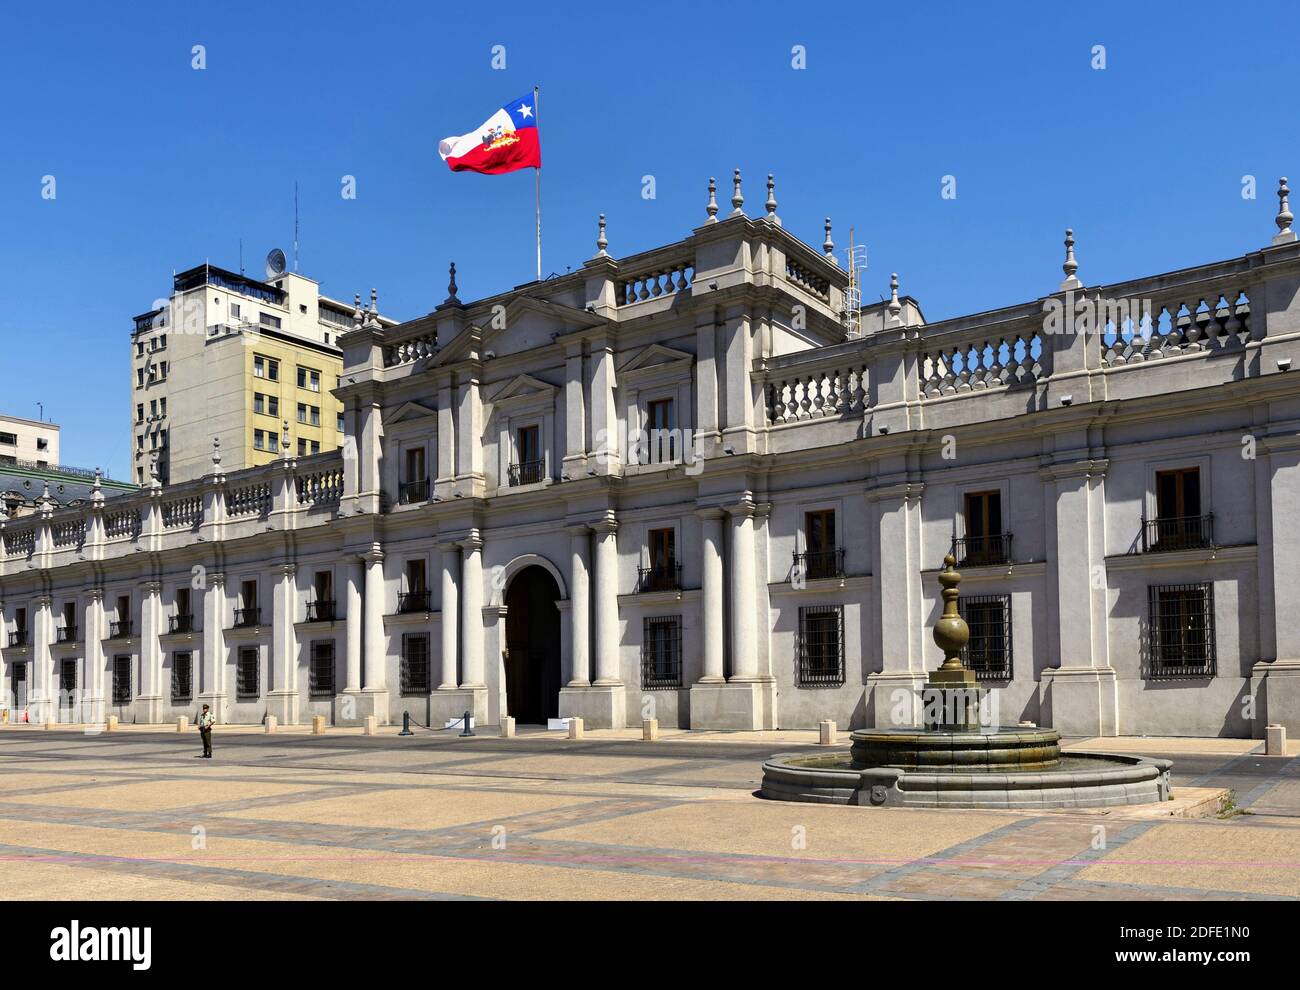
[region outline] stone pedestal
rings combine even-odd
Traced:
[[[1119,734],[1117,704],[1117,674],[1112,668],[1090,667],[1062,667],[1043,669],[1039,689],[1041,721],[1069,736],[1113,736]]]
[[[429,705],[429,725],[436,728],[445,724],[448,720],[461,718],[466,710],[470,711],[476,724],[488,724],[488,689],[461,687],[462,688],[440,688],[430,694]]]
[[[1269,662],[1259,662],[1252,669],[1252,687],[1256,701],[1254,738],[1265,737],[1265,725],[1280,725],[1289,733],[1300,735],[1300,659],[1279,659]]]
[[[335,724],[342,726],[350,726],[363,725],[368,717],[375,717],[379,724],[387,724],[389,720],[389,696],[386,690],[363,689],[359,691],[344,691],[337,701]]]
[[[267,693],[267,702],[269,715],[277,720],[280,724],[291,725],[297,724],[299,720],[299,697],[298,692],[287,690],[273,690]]]
[[[142,695],[135,698],[132,707],[135,723],[140,724],[156,724],[164,721],[163,715],[165,703],[163,697],[159,695]]]
[[[698,682],[690,688],[690,728],[698,730],[737,730],[752,731],[776,728],[776,686],[774,681],[765,679],[741,680],[735,678],[724,683]]]
[[[963,667],[955,669],[938,669],[931,674],[921,692],[922,710],[922,725],[930,730],[975,731],[980,727],[980,699],[983,692],[977,685],[974,672]]]
[[[624,684],[593,684],[585,686],[568,685],[559,691],[559,714],[561,718],[577,717],[593,728],[622,728],[626,726],[626,705]]]

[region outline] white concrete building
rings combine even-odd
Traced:
[[[963,573],[962,606],[974,631],[967,658],[997,702],[999,722],[1035,721],[1074,734],[1262,735],[1266,721],[1300,730],[1300,630],[1287,607],[1300,583],[1300,363],[1300,253],[1284,198],[1273,242],[1246,256],[1103,287],[1081,283],[1071,247],[1063,281],[1037,300],[926,325],[916,301],[898,294],[861,312],[860,332],[845,338],[844,273],[829,242],[816,251],[783,229],[770,191],[764,218],[745,216],[737,177],[732,213],[719,220],[712,194],[704,222],[681,241],[624,258],[608,255],[602,222],[597,254],[578,271],[469,303],[451,294],[425,318],[386,328],[368,311],[342,339],[346,448],[228,474],[215,462],[201,480],[0,524],[0,671],[10,703],[33,719],[161,721],[211,702],[222,721],[401,718],[434,724],[470,708],[481,723],[575,713],[594,726],[622,726],[652,714],[666,725],[739,728],[913,724],[922,681],[941,659],[928,630],[939,609],[935,572],[952,551]]]
[[[0,414],[0,465],[19,465],[31,468],[45,468],[59,464],[60,427],[56,424]]]

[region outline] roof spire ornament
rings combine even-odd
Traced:
[[[150,466],[149,470],[150,480],[150,488],[156,490],[162,488],[161,484],[159,470],[159,461],[158,450],[153,450],[150,456]]]
[[[899,282],[897,273],[891,273],[890,282],[890,299],[887,308],[891,318],[897,319],[901,312],[901,305],[898,294]]]
[[[599,216],[598,225],[599,231],[596,243],[598,250],[597,257],[608,257],[607,248],[608,242],[606,236],[606,216],[602,212]]]
[[[716,223],[718,210],[719,209],[716,198],[716,184],[715,177],[709,177],[708,190],[709,196],[706,208],[707,218],[706,223]]]
[[[1082,284],[1076,276],[1078,264],[1074,254],[1074,246],[1075,242],[1072,229],[1067,228],[1064,243],[1066,250],[1066,254],[1062,269],[1066,276],[1061,285],[1062,289],[1076,288]]]
[[[744,214],[742,207],[744,200],[741,190],[741,169],[735,168],[733,176],[733,194],[731,201],[733,208],[731,216],[743,216]]]
[[[373,286],[370,293],[370,301],[365,320],[365,325],[369,328],[374,329],[378,329],[380,325],[378,320],[377,301],[377,291]]]
[[[824,257],[830,260],[834,260],[834,244],[832,238],[832,229],[831,218],[827,216],[824,223],[825,238],[823,244]]]
[[[456,269],[456,265],[453,260],[449,266],[449,274],[448,295],[443,304],[460,304],[457,294]]]
[[[360,328],[363,322],[363,314],[361,306],[361,296],[359,292],[354,294],[355,306],[353,314],[353,318],[354,328]]]
[[[1287,177],[1281,177],[1278,191],[1279,203],[1279,211],[1275,218],[1275,222],[1279,229],[1279,233],[1273,237],[1273,244],[1289,243],[1296,240],[1296,235],[1292,228],[1292,223],[1294,218],[1289,206],[1289,192],[1288,181]]]
[[[282,445],[282,456],[286,461],[290,456],[290,445],[291,443],[288,420],[286,419],[282,421],[282,433],[281,437]]]
[[[767,188],[768,194],[765,206],[767,214],[767,220],[775,225],[780,226],[781,222],[777,214],[777,203],[774,192],[774,177],[773,173],[769,173],[767,177]]]
[[[219,473],[221,461],[220,441],[219,437],[214,436],[213,441],[213,450],[211,459],[213,466],[213,473]]]

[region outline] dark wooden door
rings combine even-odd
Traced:
[[[560,687],[560,614],[555,603],[559,596],[557,584],[543,567],[533,566],[525,569],[513,578],[507,592],[506,639],[507,654],[505,658],[507,713],[523,724],[540,724],[558,715],[558,695]]]

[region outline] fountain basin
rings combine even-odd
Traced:
[[[858,765],[850,752],[825,754],[787,754],[775,756],[763,765],[762,796],[775,800],[890,807],[1033,809],[1109,807],[1167,801],[1170,794],[1169,774],[1173,762],[1159,758],[1089,753],[1066,754],[1055,770],[983,770],[959,766],[913,770],[896,767],[865,767]]]
[[[1053,769],[1060,761],[1059,732],[1053,728],[1021,727],[993,727],[968,730],[939,731],[920,728],[895,728],[859,730],[851,733],[851,757],[855,766],[890,768],[918,771],[957,768],[982,772],[999,770],[1009,772]]]

